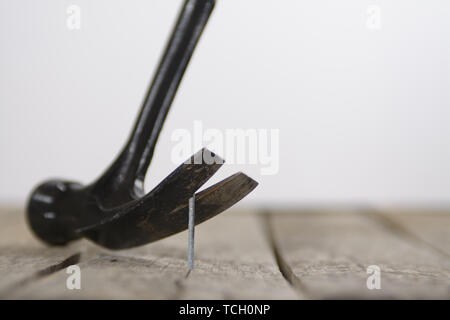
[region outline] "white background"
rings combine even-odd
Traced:
[[[240,205],[292,205],[316,203],[360,203],[378,205],[442,205],[450,202],[450,2],[446,0],[223,0],[218,3],[190,64],[168,117],[147,177],[147,191],[178,165],[170,161],[171,133],[178,128],[192,129],[194,120],[201,120],[206,128],[280,128],[280,169],[277,175],[260,177],[258,166],[225,166],[209,183],[215,182],[240,169],[260,182],[260,186]],[[166,0],[83,0],[62,1],[56,0],[0,0],[0,202],[23,201],[35,184],[49,177],[64,177],[88,183],[98,176],[109,164],[125,142],[182,1]],[[81,30],[71,31],[66,28],[66,8],[73,3],[81,7]],[[382,27],[376,31],[366,28],[368,5],[378,5],[382,9]]]

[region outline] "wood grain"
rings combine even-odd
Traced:
[[[444,256],[450,257],[450,216],[449,211],[433,209],[435,210],[418,209],[406,211],[407,210],[393,209],[385,209],[383,210],[378,210],[374,213],[379,216],[384,223],[392,226],[402,233],[407,238],[411,241],[428,245],[429,248]]]
[[[402,299],[411,298],[428,299],[432,298],[443,299],[450,299],[450,260],[430,249],[427,245],[413,241],[389,229],[365,213],[357,210],[340,212],[312,210],[283,215],[275,213],[269,217],[278,250],[295,276],[298,289],[310,298],[349,298],[358,299],[365,298]],[[368,290],[366,284],[367,277],[366,268],[371,265],[378,265],[381,269],[381,290]],[[450,245],[450,238],[447,238],[446,247]]]
[[[13,282],[30,274],[35,274],[37,269],[60,261],[74,251],[82,249],[83,257],[79,263],[82,274],[82,290],[67,290],[66,285],[67,274],[61,270],[45,277],[35,278],[21,287],[9,293],[8,298],[45,299],[99,299],[269,299],[292,299],[297,297],[295,292],[283,278],[279,271],[262,231],[259,220],[254,214],[229,212],[196,227],[196,253],[195,268],[187,278],[187,233],[185,232],[149,245],[130,250],[118,251],[103,250],[85,241],[72,248],[56,249],[49,249],[41,245],[28,235],[28,241],[21,247],[13,246],[15,234],[29,233],[25,228],[17,233],[10,233],[8,241],[10,248],[1,261],[0,271],[2,276],[16,268],[18,276],[13,278]],[[26,250],[28,244],[32,249]],[[11,224],[14,218],[10,217]]]
[[[30,232],[24,220],[23,209],[0,208],[0,298],[7,299],[263,299],[368,299],[405,299],[409,298],[430,299],[450,299],[450,214],[445,212],[412,212],[399,210],[329,209],[294,210],[290,212],[272,211],[268,214],[254,211],[237,212],[231,210],[197,227],[195,234],[195,268],[187,278],[187,232],[182,233],[142,247],[120,251],[105,250],[83,239],[67,247],[49,247],[39,242]],[[81,267],[81,290],[68,290],[66,286],[66,266],[74,263]],[[378,265],[381,269],[381,290],[368,290],[366,286],[367,275],[366,268],[370,265]]]

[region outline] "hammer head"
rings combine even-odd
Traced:
[[[198,193],[195,192],[213,176],[225,161],[207,149],[202,149],[177,168],[151,191],[143,196],[129,196],[135,194],[129,190],[121,190],[118,194],[104,195],[102,182],[86,186],[71,181],[51,180],[39,185],[33,192],[28,203],[27,216],[29,225],[36,235],[45,242],[52,245],[64,245],[73,240],[84,237],[104,247],[111,249],[124,249],[143,245],[169,236],[185,230],[187,226],[188,199],[195,194],[197,215],[196,224],[207,220],[229,208],[248,194],[257,186],[257,182],[242,173],[238,173]],[[108,200],[111,196],[128,200],[121,204],[110,206]]]

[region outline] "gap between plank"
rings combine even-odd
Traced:
[[[268,242],[271,251],[274,256],[276,262],[279,270],[283,277],[289,284],[299,296],[301,298],[311,299],[311,295],[308,291],[305,285],[301,282],[300,278],[296,276],[291,267],[288,263],[284,258],[278,246],[275,237],[275,233],[271,221],[272,217],[272,213],[269,211],[263,211],[259,214],[264,234]]]
[[[450,258],[449,254],[441,249],[435,246],[431,243],[422,238],[421,236],[414,232],[409,229],[399,222],[396,221],[387,215],[378,210],[374,208],[369,208],[361,210],[361,214],[367,218],[371,219],[377,223],[382,226],[387,230],[396,235],[409,241],[421,244],[426,246],[431,249],[435,252],[447,258]]]
[[[59,263],[51,265],[34,273],[34,274],[12,284],[4,289],[0,294],[0,298],[5,298],[12,293],[20,289],[37,280],[44,278],[53,274],[72,265],[77,264],[81,259],[81,252],[78,252],[65,259]]]

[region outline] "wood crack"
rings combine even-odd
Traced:
[[[449,254],[438,247],[427,241],[420,236],[392,218],[374,208],[370,208],[361,211],[361,214],[367,218],[371,219],[383,227],[387,230],[401,238],[403,238],[409,241],[423,245],[427,247],[432,250],[438,254],[443,256],[446,258],[450,258],[450,254]]]
[[[40,270],[29,276],[24,278],[21,280],[12,284],[4,289],[0,294],[0,298],[3,298],[9,296],[16,291],[23,288],[31,283],[35,281],[49,276],[59,271],[77,263],[80,262],[81,256],[81,252],[78,252],[65,259],[59,263],[51,265],[45,268]]]
[[[284,278],[294,290],[300,298],[307,299],[311,299],[312,297],[306,287],[302,282],[299,277],[297,277],[289,264],[283,256],[275,238],[275,233],[272,226],[271,222],[272,214],[268,211],[264,211],[260,214],[263,230],[263,232],[265,235],[280,272]]]

